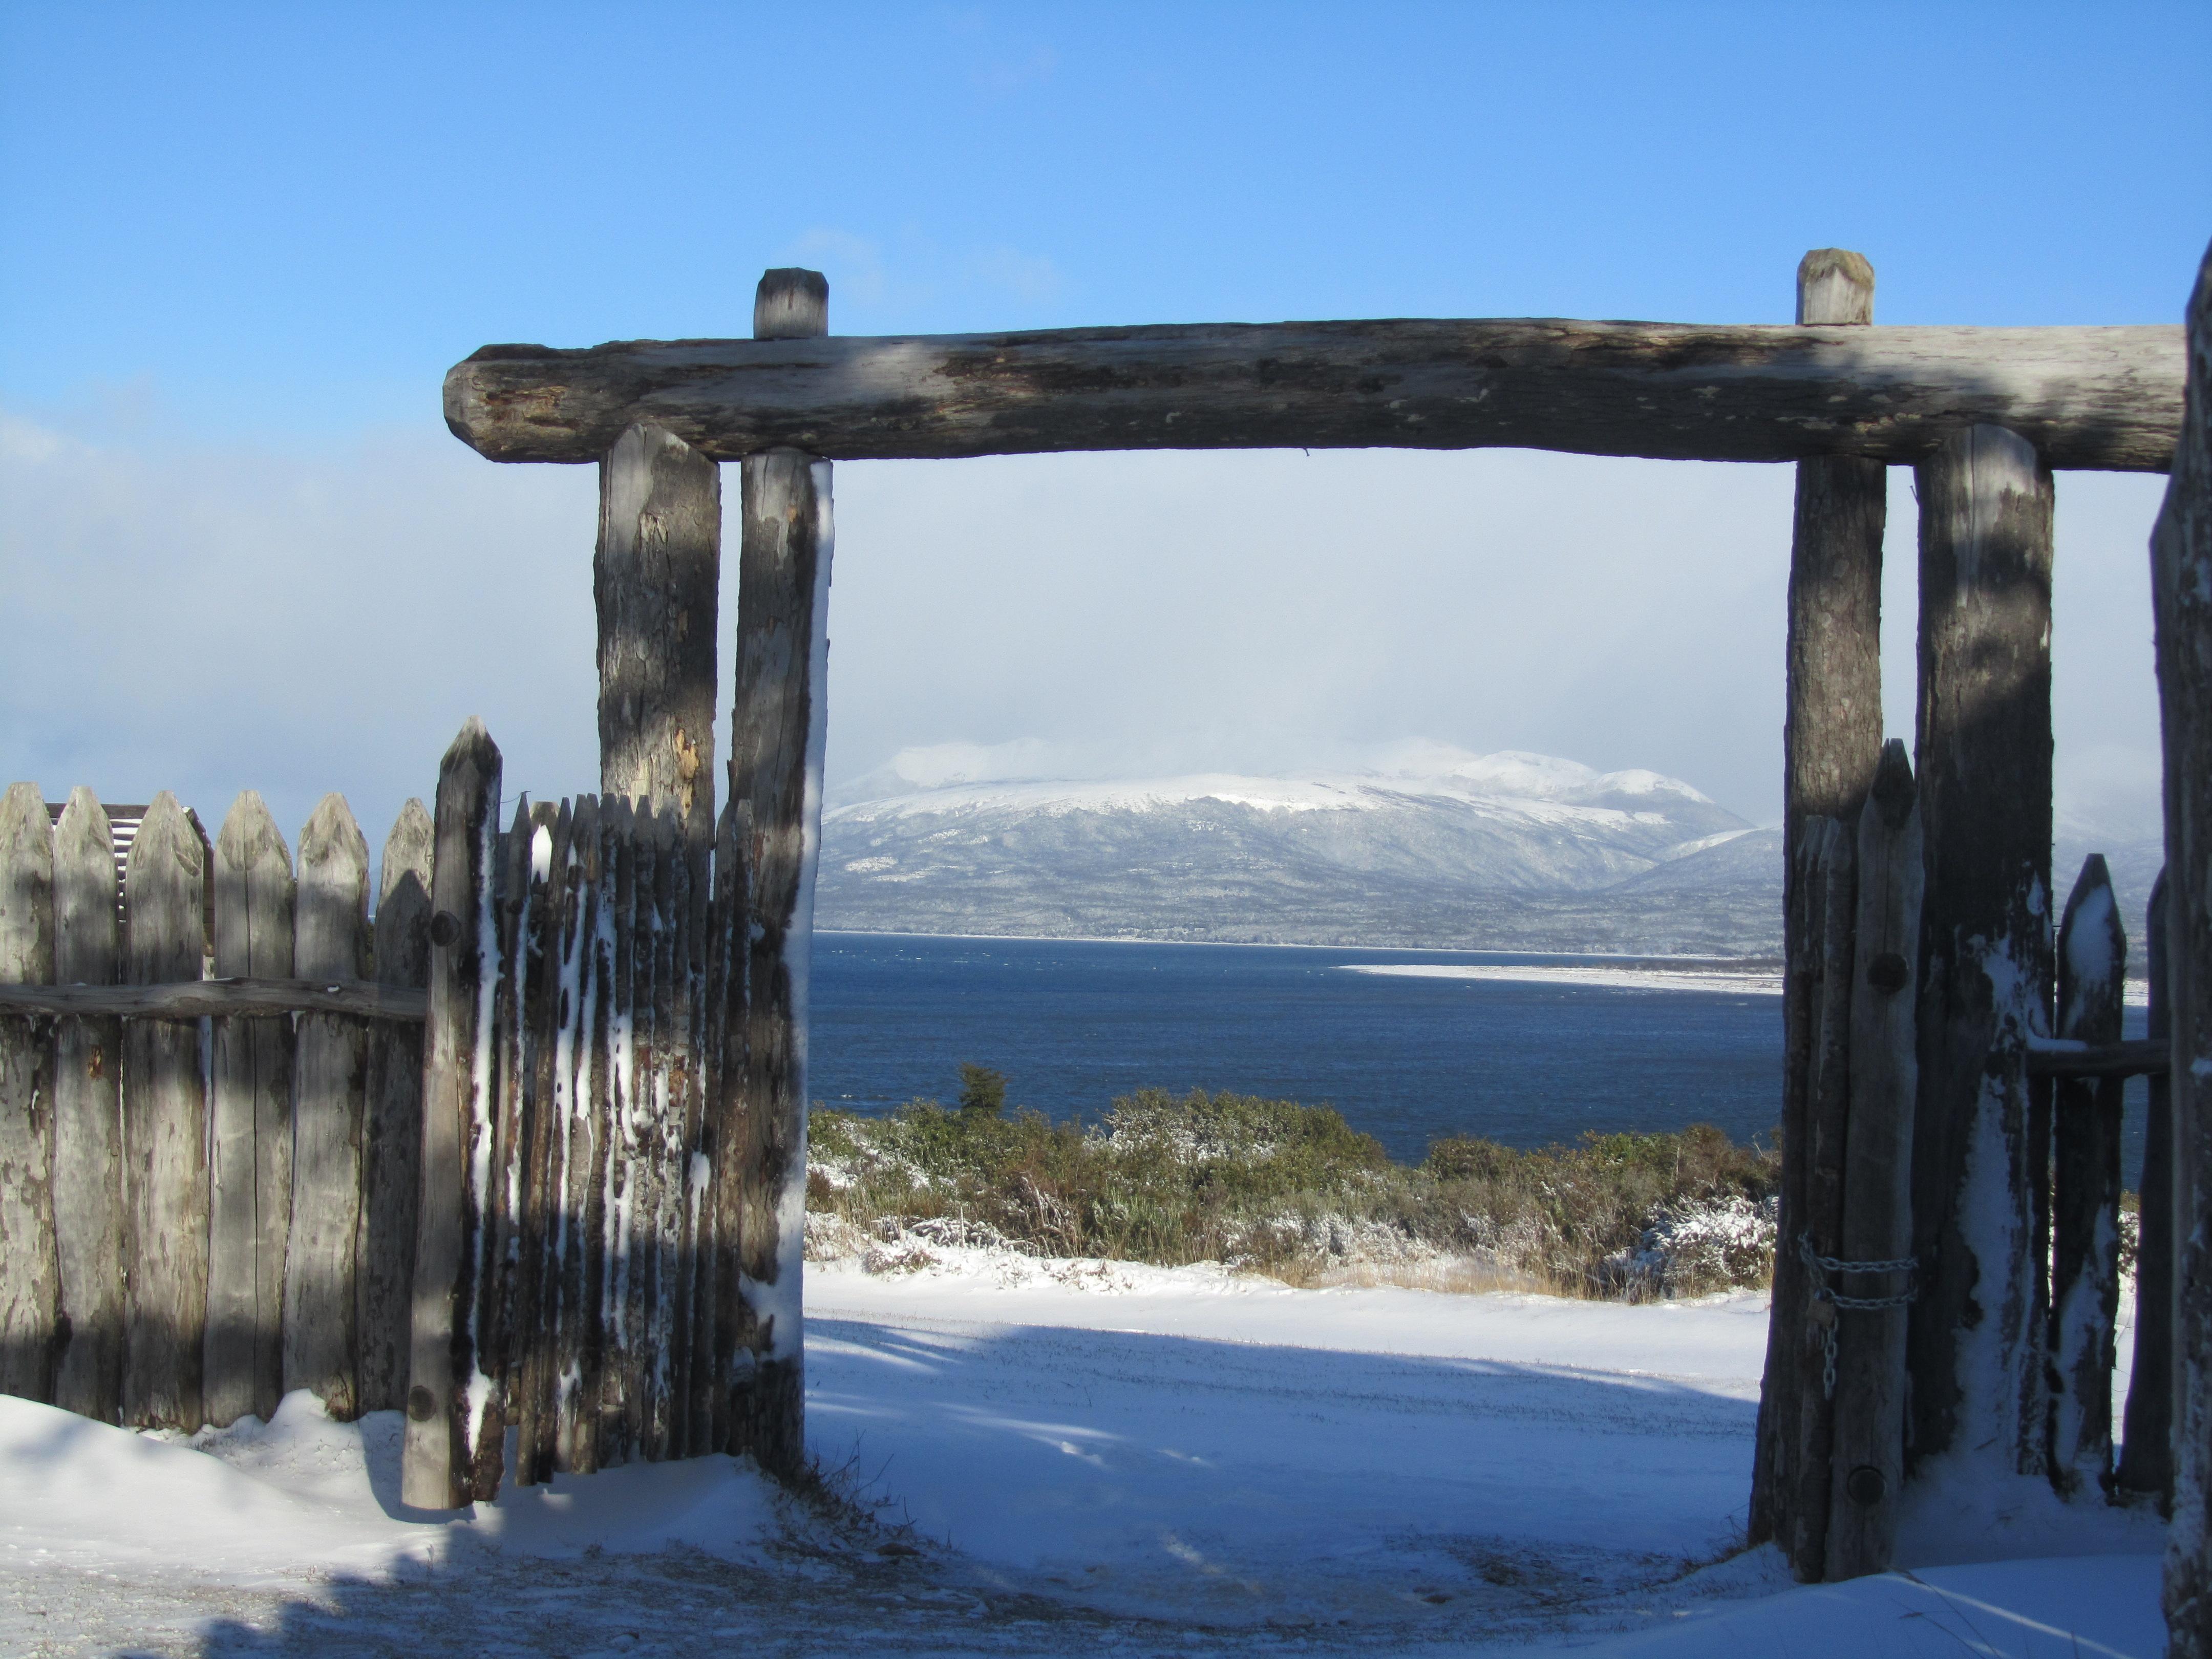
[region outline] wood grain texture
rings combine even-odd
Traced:
[[[739,1247],[747,1187],[741,1159],[749,1127],[744,1071],[750,952],[747,929],[750,908],[748,856],[751,844],[751,805],[733,790],[718,825],[708,931],[705,1026],[709,1071],[703,1087],[700,1147],[708,1164],[703,1192],[697,1170],[694,1171],[690,1229],[694,1260],[691,1389],[686,1443],[692,1456],[724,1450],[731,1432],[732,1383],[739,1330],[744,1321]]]
[[[2115,1474],[2115,1484],[2123,1493],[2151,1497],[2165,1512],[2172,1504],[2172,1346],[2175,1239],[2173,1231],[2173,1157],[2170,1081],[2164,1064],[2148,1080],[2144,1155],[2141,1179],[2133,1365],[2124,1407],[2121,1455]],[[2168,884],[2162,869],[2153,886],[2146,912],[2148,1000],[2146,1046],[2163,1048],[2170,1062],[2172,1028],[2166,928]]]
[[[1914,1006],[1925,868],[1917,793],[1902,740],[1886,744],[1875,781],[1856,823],[1858,887],[1850,1010],[1850,1113],[1844,1153],[1839,1258],[1856,1261],[1901,1261],[1911,1253],[1911,1163],[1917,1067]],[[1906,1312],[1901,1308],[1838,1311],[1836,1394],[1831,1457],[1833,1474],[1824,1577],[1832,1582],[1887,1571],[1893,1562],[1904,1472]],[[1912,1281],[1909,1273],[1839,1275],[1839,1290],[1872,1299],[1903,1293]]]
[[[2059,1077],[2054,1088],[2049,1345],[2051,1352],[2048,1463],[2053,1484],[2064,1495],[2110,1484],[2112,1445],[2112,1382],[2118,1316],[2122,1078]],[[2057,1038],[2104,1045],[2120,1041],[2127,941],[2106,860],[2094,853],[2085,860],[2064,909],[2057,951]]]
[[[362,1134],[362,1166],[356,1327],[360,1347],[361,1408],[364,1413],[405,1407],[422,1136],[422,1031],[407,1024],[380,1020],[368,1035],[368,1078]],[[404,805],[382,851],[379,900],[373,921],[374,969],[380,987],[427,996],[434,828],[428,813],[418,799]]]
[[[524,1073],[526,1140],[522,1149],[518,1236],[522,1271],[516,1288],[514,1366],[516,1382],[509,1414],[518,1431],[517,1484],[527,1486],[549,1481],[556,1471],[555,1340],[560,1304],[558,1187],[555,1185],[558,1098],[555,1079],[562,1025],[562,944],[572,808],[566,803],[538,803],[532,815],[532,851],[519,969],[521,978],[520,1026],[526,1036]]]
[[[299,1017],[292,1225],[284,1287],[283,1367],[285,1389],[310,1389],[336,1420],[350,1421],[360,1411],[356,1251],[361,1219],[362,1128],[368,1084],[368,1031],[360,1021],[341,1015],[312,1012]],[[368,849],[344,798],[333,793],[323,797],[301,834],[295,971],[299,978],[364,979],[371,951],[368,918]]]
[[[674,808],[702,853],[710,845],[715,813],[713,769],[721,519],[720,466],[663,428],[642,423],[626,428],[601,461],[599,538],[594,563],[594,592],[599,623],[600,786],[603,794],[647,798]]]
[[[1884,463],[1856,457],[1821,457],[1797,463],[1785,643],[1784,915],[1785,981],[1802,970],[1803,910],[1790,896],[1798,868],[1797,836],[1809,820],[1833,818],[1854,824],[1872,780],[1882,739],[1879,623],[1887,475]],[[1777,1255],[1750,1512],[1752,1541],[1791,1534],[1794,1499],[1778,1482],[1793,1479],[1794,1457],[1777,1437],[1798,1417],[1798,1370],[1785,1357],[1802,1349],[1808,1312],[1806,1273],[1793,1251]],[[1837,250],[1814,250],[1800,263],[1796,304],[1800,325],[1865,325],[1872,320],[1873,272],[1862,256]],[[1784,1169],[1778,1225],[1785,1240],[1804,1231],[1807,1066],[1801,1060],[1785,1066],[1780,1117]],[[1801,987],[1784,984],[1784,1053],[1802,1057],[1812,1039],[1800,1026],[1812,1005]]]
[[[205,1408],[210,1422],[226,1425],[249,1413],[270,1420],[285,1390],[283,1342],[285,1268],[292,1210],[294,1031],[289,1018],[229,1016],[213,1022],[210,1108],[210,1243]],[[213,965],[219,975],[283,979],[293,970],[295,883],[290,852],[259,793],[246,790],[234,803],[216,838]]]
[[[480,721],[471,718],[443,758],[435,807],[428,1022],[426,1028],[422,1170],[410,1327],[410,1386],[402,1466],[402,1502],[427,1510],[456,1508],[474,1496],[477,1280],[483,1182],[471,1166],[478,1128],[477,1042],[487,1012],[483,997],[501,782],[501,756]]]
[[[2174,1284],[2174,1487],[2162,1591],[2171,1659],[2212,1659],[2212,1121],[2206,1090],[2212,1077],[2212,252],[2207,252],[2187,308],[2188,391],[2185,427],[2176,447],[2167,492],[2152,536],[2152,568],[2164,751],[2170,988],[2172,992],[2172,1227],[2179,1250]]]
[[[2033,1247],[2036,1191],[2024,1049],[2050,996],[2051,477],[2033,449],[2014,434],[1984,426],[1951,440],[1917,472],[1920,526],[1918,774],[1926,869],[1914,1162],[1915,1254],[1924,1266],[1910,1322],[1913,1466],[1960,1444],[1994,1474],[2039,1472],[2043,1462],[2044,1365]]]
[[[45,1033],[27,1019],[0,1018],[0,1392],[42,1401],[52,1401],[60,1307],[52,1189],[53,1146],[52,1048]],[[51,980],[54,966],[53,855],[51,822],[37,787],[16,782],[0,796],[0,983]]]
[[[427,1017],[428,1003],[423,992],[357,981],[278,979],[201,980],[156,985],[13,987],[0,985],[0,1012],[144,1020],[191,1021],[240,1014],[277,1014],[315,1012],[419,1026]]]
[[[1723,326],[1536,319],[1423,319],[1103,328],[961,336],[623,342],[569,351],[531,345],[487,346],[447,374],[444,411],[454,434],[493,460],[597,463],[634,422],[651,422],[716,461],[787,447],[832,459],[947,458],[1006,453],[1163,448],[1517,447],[1664,459],[1785,461],[1833,453],[1915,464],[1948,434],[1982,422],[2018,430],[2058,466],[2161,471],[2172,455],[2181,407],[2181,334],[2173,327],[2031,328]]]
[[[592,1316],[586,1280],[587,1224],[596,1139],[592,1104],[594,1063],[599,1047],[598,957],[601,858],[600,803],[595,796],[581,796],[574,803],[564,879],[560,1005],[556,1073],[556,1120],[549,1183],[549,1206],[557,1219],[558,1244],[548,1264],[558,1279],[553,1327],[553,1466],[571,1471],[594,1418],[583,1412],[582,1379],[587,1331]]]
[[[134,1425],[194,1431],[204,1425],[203,1370],[208,1272],[209,1206],[205,1104],[197,1024],[140,1020],[128,1027],[125,1041],[124,1090],[128,1217],[124,1420]],[[125,887],[127,921],[126,972],[139,985],[198,979],[204,955],[206,860],[202,839],[172,793],[163,790],[150,805],[131,848]]]
[[[767,270],[757,283],[751,333],[756,341],[815,338],[828,334],[829,285],[823,273],[802,268],[778,268]]]
[[[831,556],[829,464],[793,450],[775,450],[748,457],[742,466],[739,629],[730,793],[750,809],[748,947],[740,1139],[734,1149],[740,1194],[736,1217],[741,1322],[732,1352],[730,1450],[753,1453],[765,1468],[786,1474],[803,1459],[803,1369],[799,1331],[805,1154],[806,1009],[815,855],[819,842],[820,766],[826,713],[827,599]]]
[[[53,1193],[61,1322],[53,1399],[63,1408],[108,1423],[120,1422],[125,1324],[125,1245],[129,1231],[124,1194],[124,1152],[120,1091],[121,1028],[113,1018],[70,1013],[55,1020]],[[81,988],[106,988],[120,969],[117,874],[108,817],[88,788],[74,789],[54,830],[55,978]]]
[[[1836,818],[1816,816],[1800,826],[1792,896],[1800,916],[1797,975],[1807,984],[1802,1196],[1796,1231],[1778,1239],[1778,1255],[1807,1240],[1820,1255],[1834,1255],[1840,1242],[1844,1147],[1850,1107],[1850,1042],[1856,893],[1856,838]],[[1797,1578],[1815,1581],[1824,1574],[1830,1511],[1834,1401],[1826,1376],[1826,1336],[1837,1316],[1833,1304],[1809,1295],[1787,1358],[1795,1372],[1795,1408],[1786,1455],[1792,1487],[1786,1498],[1787,1524],[1778,1533]]]

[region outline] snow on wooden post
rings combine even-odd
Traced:
[[[2034,1158],[2024,1051],[2050,1005],[2051,474],[2028,441],[1986,424],[1950,435],[1917,469],[1920,527],[1917,760],[1926,872],[1914,1158],[1914,1254],[1923,1265],[1910,1321],[1911,1451],[1915,1468],[1946,1453],[1984,1462],[1989,1473],[2034,1472],[2044,1463],[2044,1349],[2032,1242],[2040,1161]]]
[[[294,1030],[289,1017],[237,1015],[213,1020],[210,1111],[210,1241],[205,1409],[209,1422],[225,1425],[246,1414],[271,1419],[284,1390],[283,1340],[284,1273],[292,1212]],[[287,978],[293,975],[295,887],[291,854],[259,793],[249,790],[238,796],[217,836],[215,859],[213,966],[217,977]]]
[[[2174,1278],[2173,1176],[2170,1073],[2162,1070],[2148,1076],[2144,1158],[2141,1180],[2134,1356],[2115,1486],[2122,1492],[2154,1497],[2165,1510],[2172,1500],[2172,1299]],[[2153,887],[2148,908],[2146,957],[2148,978],[2148,1040],[2171,1043],[2172,1024],[2168,974],[2166,874],[2162,869]]]
[[[742,532],[736,694],[732,727],[731,796],[751,809],[745,1049],[741,1079],[742,1139],[733,1152],[739,1188],[738,1248],[742,1326],[736,1334],[730,1375],[732,1452],[751,1452],[767,1469],[793,1473],[804,1459],[801,1286],[806,1152],[805,1094],[809,958],[826,726],[827,605],[833,550],[830,463],[799,450],[776,447],[746,456],[741,465]],[[756,337],[796,339],[827,334],[827,283],[818,273],[786,269],[764,274],[755,305]]]
[[[368,1030],[361,1020],[321,1012],[299,1015],[293,1231],[287,1261],[284,1306],[284,1388],[311,1389],[338,1421],[359,1415],[357,1248],[362,1187],[362,1133],[366,1097]],[[342,795],[325,795],[300,836],[295,977],[311,981],[361,980],[368,954],[367,843]]]
[[[599,540],[594,564],[594,591],[598,613],[602,793],[615,797],[646,797],[676,811],[702,870],[714,833],[713,728],[715,711],[721,507],[719,465],[662,428],[641,422],[628,427],[601,461]]]
[[[98,1420],[120,1422],[124,1337],[125,1217],[120,1085],[121,1027],[115,1018],[66,1014],[55,1021],[53,1209],[63,1328],[53,1394],[56,1405]],[[117,875],[109,819],[91,790],[74,789],[54,830],[55,979],[58,983],[103,987],[115,984],[119,964]]]
[[[2212,251],[2208,252],[2188,307],[2186,404],[2166,497],[2152,537],[2152,568],[2165,758],[2169,972],[2173,994],[2171,1077],[2173,1124],[2175,1275],[2174,1486],[2163,1588],[2171,1659],[2212,1657],[2212,1527],[2208,1527],[2208,1499],[2212,1499]]]
[[[52,1223],[52,1046],[31,1018],[0,1018],[0,1392],[44,1401],[52,1400],[59,1297]],[[16,782],[0,797],[0,984],[46,983],[52,981],[54,953],[52,834],[49,814],[35,785]]]
[[[127,1334],[122,1407],[127,1425],[196,1431],[204,1423],[203,1367],[207,1292],[209,1223],[205,1107],[197,1020],[140,1018],[125,1027],[124,1080],[129,1230],[125,1271]],[[202,976],[205,940],[206,855],[199,831],[166,789],[152,801],[131,844],[125,881],[128,980],[141,986],[198,980]]]
[[[1874,775],[1881,741],[1878,618],[1887,471],[1881,461],[1838,455],[1797,464],[1786,645],[1784,880],[1796,882],[1797,837],[1808,817],[1855,819]],[[1786,1537],[1792,1529],[1800,1404],[1798,1355],[1803,1346],[1808,1311],[1806,1272],[1793,1249],[1778,1252],[1752,1502],[1752,1538]],[[1811,1006],[1803,977],[1801,909],[1784,890],[1785,1062],[1781,1120],[1784,1165],[1780,1224],[1785,1242],[1804,1229],[1807,1085]],[[1863,326],[1872,323],[1874,272],[1863,255],[1823,248],[1806,254],[1796,273],[1799,325]]]
[[[554,1176],[559,1165],[556,1065],[566,1002],[561,950],[572,809],[564,803],[538,803],[531,816],[531,852],[520,956],[513,966],[520,983],[520,1025],[532,1038],[520,1085],[525,1093],[526,1139],[521,1149],[517,1227],[521,1270],[515,1289],[514,1348],[515,1398],[507,1416],[518,1429],[517,1483],[529,1486],[550,1480],[556,1469],[555,1341],[560,1302],[561,1213]]]
[[[412,1022],[379,1021],[368,1036],[368,1078],[362,1142],[361,1216],[356,1306],[362,1413],[404,1408],[408,1389],[410,1319],[422,1144],[422,1030]],[[429,814],[417,799],[404,804],[383,848],[374,933],[374,975],[380,984],[415,991],[427,988],[429,952],[430,893],[434,833]]]
[[[480,1369],[477,1331],[491,1150],[490,1001],[496,975],[494,877],[501,780],[501,754],[479,720],[470,719],[443,759],[435,806],[428,1019],[425,1037],[422,1135],[406,1428],[402,1464],[402,1501],[413,1507],[448,1510],[482,1495],[483,1463],[490,1460],[495,1492],[499,1445],[477,1443],[494,1382]]]
[[[2121,1191],[2120,1133],[2124,1077],[2060,1077],[2054,1081],[2050,1314],[2051,1386],[2048,1462],[2053,1485],[2069,1496],[2088,1482],[2101,1489],[2112,1477],[2112,1383],[2118,1292],[2118,1206]],[[2105,859],[2094,853],[2086,859],[2063,914],[2057,945],[2057,1038],[2095,1044],[2118,1042],[2122,1036],[2123,991],[2127,942]]]
[[[1851,984],[1850,1059],[1850,1097],[1838,1256],[1858,1269],[1832,1273],[1827,1284],[1861,1302],[1887,1304],[1838,1309],[1830,1506],[1824,1577],[1832,1581],[1883,1571],[1892,1564],[1903,1474],[1906,1301],[1911,1292],[1911,1156],[1917,1079],[1915,998],[1924,872],[1917,792],[1903,742],[1886,744],[1874,784],[1856,824],[1858,891]]]

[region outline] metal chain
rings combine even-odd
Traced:
[[[1907,1305],[1917,1297],[1917,1282],[1909,1282],[1903,1292],[1884,1297],[1863,1297],[1844,1294],[1826,1281],[1825,1274],[1916,1273],[1918,1266],[1917,1256],[1885,1261],[1855,1261],[1820,1255],[1812,1247],[1808,1232],[1800,1234],[1799,1252],[1808,1270],[1817,1277],[1811,1295],[1814,1302],[1825,1302],[1838,1310],[1879,1312]],[[1822,1326],[1823,1381],[1824,1399],[1833,1400],[1837,1356],[1836,1320],[1831,1318]]]

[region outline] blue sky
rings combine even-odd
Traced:
[[[16,434],[0,465],[0,569],[57,653],[0,670],[0,742],[51,791],[93,774],[308,792],[295,749],[316,732],[254,687],[318,660],[297,639],[257,658],[255,641],[373,605],[377,586],[466,574],[474,629],[433,628],[404,717],[351,690],[317,705],[338,754],[320,767],[383,804],[465,712],[485,711],[540,787],[590,784],[589,480],[576,469],[495,469],[459,450],[437,417],[443,369],[482,343],[744,333],[759,270],[798,262],[829,273],[837,332],[933,331],[1109,322],[1418,314],[1787,320],[1798,254],[1840,244],[1875,259],[1881,321],[2027,323],[2173,321],[2212,223],[2212,8],[2198,5],[838,6],[58,7],[0,4],[0,404]],[[960,483],[896,465],[842,467],[832,766],[850,775],[908,743],[1046,741],[1088,766],[1316,764],[1403,735],[1674,769],[1756,817],[1776,793],[1787,477],[1774,468],[1674,469],[1526,458],[1359,456],[1288,474],[1267,459],[1111,458],[964,464]],[[194,689],[170,731],[146,686],[81,720],[43,690],[76,638],[155,641],[182,605],[206,607]],[[2148,672],[2131,600],[2099,632],[2060,620],[2062,756],[2146,742],[2143,695],[2090,691]],[[2061,495],[2085,583],[2133,582],[2155,485],[2104,479]],[[1361,547],[1389,598],[1343,641],[1312,629],[1316,584],[1343,566],[1348,496],[1392,501],[1395,544]],[[1484,674],[1514,629],[1485,599],[1510,590],[1516,613],[1567,618],[1538,662]],[[1092,565],[1144,543],[1109,631]],[[1670,592],[1613,577],[1607,561],[1680,565]],[[1893,573],[1910,562],[1910,494],[1893,514]],[[1157,545],[1199,500],[1206,544]],[[996,674],[960,641],[964,629],[1001,641]],[[1526,568],[1539,544],[1560,577],[1531,587]],[[254,590],[228,605],[196,591],[212,580]],[[1909,646],[1909,586],[1888,635]],[[1506,514],[1475,497],[1534,491]]]

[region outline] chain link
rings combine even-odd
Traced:
[[[1808,1232],[1800,1235],[1799,1255],[1815,1279],[1811,1298],[1838,1310],[1875,1312],[1905,1307],[1917,1298],[1917,1282],[1909,1282],[1902,1292],[1883,1297],[1851,1297],[1837,1290],[1825,1279],[1826,1274],[1916,1273],[1918,1265],[1917,1256],[1882,1261],[1855,1261],[1821,1255],[1814,1249]],[[1832,1316],[1822,1324],[1823,1382],[1824,1399],[1833,1400],[1837,1358],[1837,1320]]]

